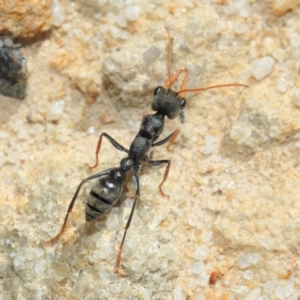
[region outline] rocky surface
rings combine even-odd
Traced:
[[[164,1],[160,5],[138,1],[130,3],[90,1],[58,2],[57,26],[51,33],[26,47],[30,75],[26,99],[22,103],[0,96],[0,211],[2,218],[0,249],[0,289],[5,299],[211,299],[298,299],[300,292],[299,234],[300,230],[299,129],[299,88],[300,8],[294,5],[285,10],[288,1],[255,2],[243,1],[202,1],[201,5],[190,1]],[[169,28],[173,38],[172,72],[184,67],[189,70],[188,88],[235,82],[247,84],[249,88],[223,88],[200,93],[186,93],[185,123],[175,120],[167,120],[162,139],[179,127],[180,133],[170,152],[163,146],[153,150],[153,159],[172,159],[170,174],[162,189],[171,197],[163,198],[157,190],[165,169],[143,166],[141,172],[141,196],[126,240],[121,266],[127,276],[121,277],[113,273],[116,256],[122,237],[124,225],[130,213],[134,188],[130,176],[120,202],[109,214],[92,226],[85,226],[84,202],[91,186],[87,183],[71,214],[66,232],[56,245],[44,247],[42,243],[55,235],[61,227],[66,210],[81,179],[91,173],[85,165],[94,163],[94,153],[99,133],[105,131],[127,148],[139,128],[143,112],[150,112],[153,89],[167,81],[167,36],[164,26]],[[105,140],[100,153],[100,164],[95,172],[119,165],[122,155]],[[274,14],[274,5],[279,5],[281,18]],[[181,78],[174,85],[175,90],[180,90]]]
[[[32,37],[37,34],[50,29],[52,24],[53,18],[52,12],[53,4],[51,0],[45,0],[41,1],[37,0],[13,0],[9,1],[1,0],[0,3],[0,32],[6,34],[10,35],[12,37]]]

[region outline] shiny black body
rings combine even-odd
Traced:
[[[103,215],[109,212],[114,204],[118,201],[122,193],[128,171],[133,169],[133,179],[136,189],[135,198],[131,212],[127,222],[116,265],[116,272],[118,272],[121,256],[121,252],[125,238],[126,232],[130,225],[140,192],[139,181],[139,173],[142,161],[148,163],[154,166],[167,165],[162,182],[160,183],[159,188],[162,195],[166,196],[163,192],[161,188],[168,175],[171,162],[170,160],[150,160],[148,156],[149,150],[153,147],[162,145],[174,139],[180,131],[176,130],[164,139],[158,142],[156,142],[163,131],[165,117],[172,119],[180,114],[185,105],[185,100],[176,93],[167,88],[159,87],[155,89],[153,98],[152,109],[156,111],[154,114],[144,115],[142,121],[139,131],[131,144],[129,149],[126,149],[105,132],[100,135],[96,150],[96,163],[92,168],[98,166],[98,155],[101,149],[102,137],[106,137],[117,150],[127,153],[127,157],[122,159],[120,163],[120,167],[108,169],[84,178],[79,185],[69,205],[67,213],[62,227],[59,233],[53,238],[44,244],[51,244],[57,241],[64,232],[69,214],[72,210],[77,198],[83,184],[90,180],[97,179],[90,192],[85,205],[86,217],[86,222],[91,222],[96,220]]]
[[[176,93],[169,89],[159,87],[155,89],[152,105],[152,108],[156,113],[144,116],[139,131],[135,137],[128,150],[118,143],[112,137],[105,133],[101,133],[98,144],[101,144],[102,136],[106,137],[116,149],[128,153],[127,161],[131,163],[133,170],[133,179],[136,185],[138,193],[139,185],[138,174],[143,161],[156,166],[163,164],[168,164],[168,169],[170,165],[170,160],[151,161],[148,157],[149,150],[153,147],[161,145],[170,140],[178,132],[176,131],[160,142],[155,143],[163,131],[165,116],[171,119],[177,117],[185,106],[185,100]],[[86,207],[86,221],[89,222],[93,221],[97,218],[109,211],[113,204],[115,204],[120,197],[125,180],[115,180],[112,175],[111,172],[105,175],[101,172],[98,180],[92,188],[87,200]],[[121,169],[110,169],[115,170],[122,171],[124,176],[128,170],[124,171]],[[97,150],[95,155],[98,155]]]

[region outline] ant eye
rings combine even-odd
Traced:
[[[186,100],[184,99],[182,99],[181,104],[181,109],[185,109],[184,108],[186,105]]]
[[[161,86],[157,87],[154,91],[154,95],[157,95],[161,90]]]

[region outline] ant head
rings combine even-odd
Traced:
[[[152,110],[156,111],[165,115],[170,119],[173,119],[177,117],[184,108],[186,104],[186,100],[182,97],[178,93],[160,86],[155,89],[151,109],[152,107]]]

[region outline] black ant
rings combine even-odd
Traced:
[[[90,191],[85,207],[86,222],[91,222],[108,212],[117,201],[121,195],[126,179],[126,175],[129,170],[133,169],[133,180],[136,190],[133,204],[125,229],[115,265],[115,272],[124,275],[124,273],[119,271],[122,251],[126,237],[127,231],[130,226],[140,193],[139,174],[142,161],[154,166],[167,165],[161,182],[159,186],[160,193],[164,196],[168,197],[162,190],[162,186],[168,176],[171,160],[149,160],[148,153],[151,148],[170,142],[169,147],[178,135],[179,131],[178,129],[162,140],[157,141],[164,128],[164,120],[166,115],[168,119],[173,119],[182,114],[187,101],[183,97],[185,92],[198,92],[219,87],[236,86],[246,86],[242,84],[227,84],[211,86],[206,88],[190,89],[186,89],[186,85],[188,78],[188,71],[184,69],[179,70],[175,75],[171,76],[171,59],[172,41],[168,28],[167,30],[169,43],[168,44],[168,71],[169,79],[163,86],[157,87],[154,91],[153,101],[151,108],[157,113],[151,114],[144,114],[142,120],[140,129],[130,146],[129,150],[121,145],[105,132],[100,135],[96,150],[96,162],[94,166],[90,167],[92,169],[98,166],[98,155],[101,148],[102,138],[106,137],[117,150],[125,152],[128,156],[122,159],[118,168],[111,168],[95,174],[88,176],[81,181],[70,203],[61,229],[55,237],[44,243],[47,245],[57,242],[65,230],[68,217],[72,210],[82,186],[86,182],[94,179],[98,179]],[[182,85],[179,93],[170,89],[172,85],[178,77],[183,71],[185,74]]]

